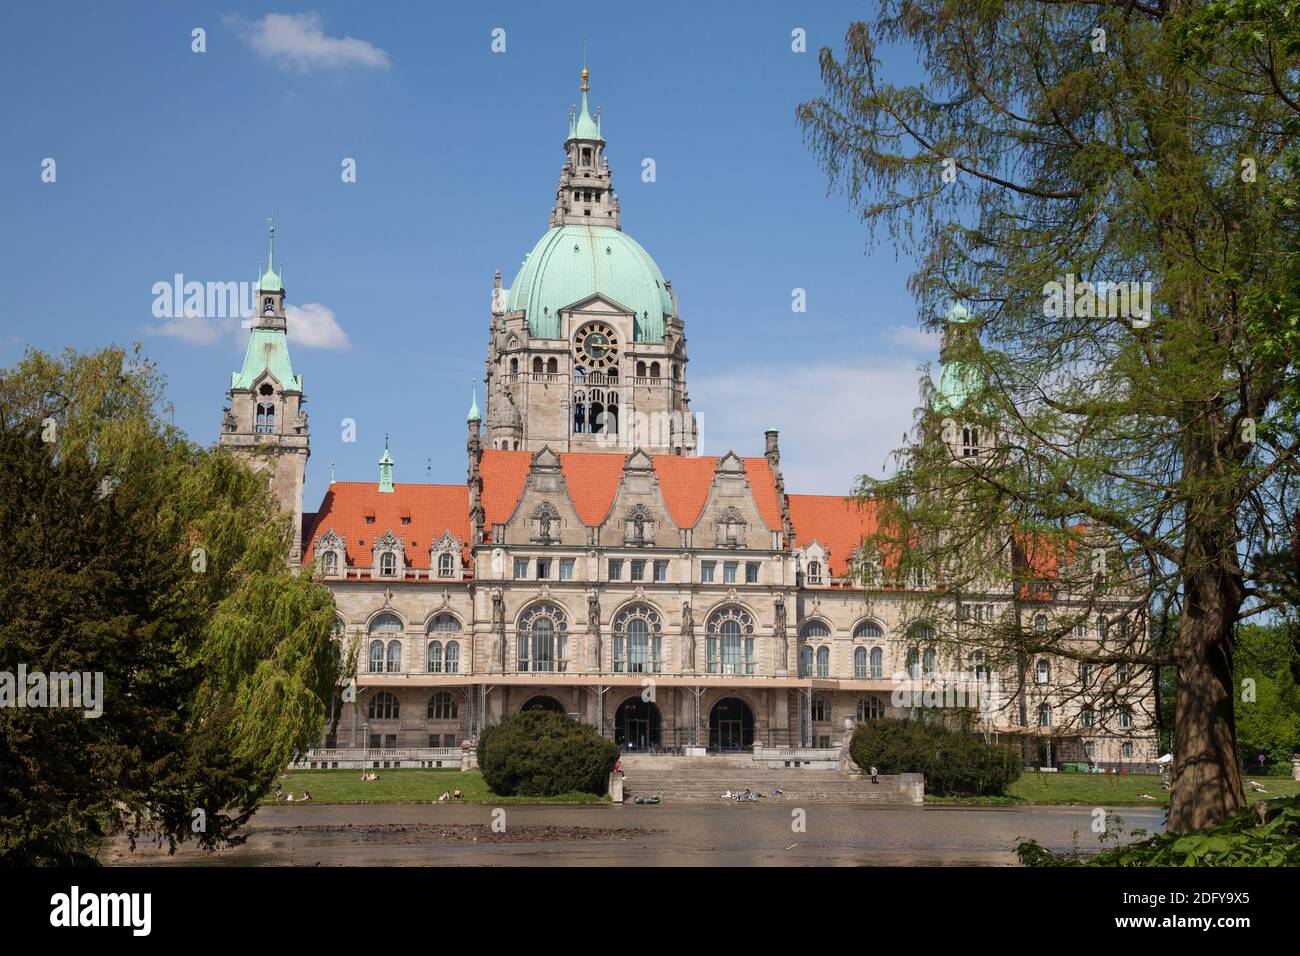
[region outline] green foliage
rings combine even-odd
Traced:
[[[1170,826],[1187,831],[1233,814],[1244,800],[1235,758],[1230,664],[1234,629],[1244,615],[1288,605],[1281,578],[1257,559],[1282,539],[1297,508],[1300,280],[1298,251],[1300,92],[1292,56],[1298,38],[1295,0],[1236,0],[1168,5],[1002,0],[881,0],[870,22],[851,24],[841,50],[819,52],[825,94],[799,107],[797,117],[816,157],[867,224],[918,261],[909,281],[923,326],[944,333],[944,363],[974,385],[960,410],[921,408],[892,478],[861,480],[858,497],[872,500],[881,519],[867,549],[893,580],[924,569],[936,583],[930,602],[911,602],[913,620],[952,621],[951,602],[972,594],[1054,592],[1050,625],[1040,633],[1021,614],[934,628],[954,655],[979,648],[987,665],[1007,673],[1036,653],[1089,662],[1102,682],[1089,691],[1142,711],[1149,703],[1152,671],[1169,670],[1177,679],[1172,745],[1178,759]],[[1148,301],[1138,309],[1080,296],[1076,282],[1150,283]],[[1178,598],[1177,630],[1156,644],[1148,640],[1149,611]],[[993,440],[986,454],[962,455],[944,432],[974,425]],[[1105,613],[1114,626],[1108,641],[1081,648],[1073,629]],[[969,322],[948,329],[941,318],[954,299],[970,306]],[[921,76],[891,82],[899,47]],[[1073,309],[1058,308],[1063,285],[1074,287]],[[1129,682],[1113,679],[1120,662],[1135,672]]]
[[[1149,867],[1154,866],[1249,866],[1271,867],[1300,865],[1300,797],[1289,797],[1261,803],[1214,826],[1181,835],[1169,832],[1141,841],[1118,846],[1093,855],[1079,853],[1055,854],[1031,840],[1017,845],[1017,854],[1022,864],[1029,866]]]
[[[331,594],[286,566],[288,526],[263,478],[225,452],[200,449],[160,420],[162,383],[152,365],[113,348],[86,355],[69,352],[60,360],[32,352],[0,382],[0,595],[0,663],[34,670],[103,672],[104,716],[85,720],[77,710],[0,709],[0,861],[13,864],[82,863],[92,860],[99,837],[112,830],[162,835],[172,845],[189,838],[209,848],[242,842],[237,832],[282,767],[319,734],[339,663],[329,635],[335,618]]]
[[[1288,622],[1272,626],[1252,625],[1239,627],[1234,656],[1234,674],[1238,700],[1235,711],[1238,748],[1248,772],[1257,769],[1256,754],[1265,754],[1268,764],[1289,767],[1292,754],[1300,751],[1300,689],[1295,680],[1293,668],[1298,656],[1295,640],[1296,624]],[[1253,700],[1247,698],[1246,680],[1253,681]]]
[[[479,740],[477,755],[480,770],[492,791],[505,796],[554,796],[574,791],[604,795],[608,786],[608,777],[618,760],[619,751],[614,743],[602,737],[591,727],[573,720],[566,715],[549,711],[533,710],[507,716],[499,723],[485,729]]]
[[[865,771],[873,765],[884,774],[924,773],[926,793],[938,796],[999,796],[1021,775],[1022,757],[1016,748],[984,741],[980,736],[967,730],[950,728],[937,721],[879,719],[859,723],[850,741],[850,753],[855,763]]]

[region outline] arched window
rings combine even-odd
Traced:
[[[879,647],[873,647],[870,653],[870,675],[872,679],[881,679],[883,676],[883,650]]]
[[[1050,681],[1050,665],[1047,659],[1041,657],[1036,664],[1037,683],[1042,684],[1048,684]]]
[[[635,369],[635,373],[637,377],[646,377],[646,371],[647,367],[645,361],[637,361]]]
[[[445,647],[444,664],[444,671],[447,673],[459,673],[459,645],[458,641],[453,640],[447,642]]]
[[[923,670],[926,675],[933,674],[937,668],[937,654],[935,648],[931,647],[927,647],[924,651],[923,658]]]
[[[427,709],[427,720],[453,720],[458,718],[458,703],[450,692],[440,691],[433,694],[429,701]]]
[[[614,638],[614,672],[642,673],[662,671],[662,618],[656,609],[643,604],[637,604],[623,609],[615,616],[613,624]]]
[[[538,356],[534,356],[532,364],[532,372],[539,375],[543,373],[544,365],[542,357]]]
[[[1121,729],[1130,729],[1133,723],[1132,712],[1130,706],[1125,706],[1120,709],[1119,716],[1119,724]]]
[[[400,718],[400,706],[397,697],[392,693],[385,691],[381,691],[371,698],[368,707],[368,718],[372,720],[394,720]]]
[[[387,650],[387,654],[386,671],[392,673],[401,672],[401,642],[398,640],[392,640],[388,643]]]
[[[817,561],[813,561],[808,564],[807,578],[810,585],[818,585],[822,584],[822,564]]]
[[[649,376],[653,379],[659,379],[661,372],[661,367],[659,362],[655,361],[650,364],[649,369]]]
[[[865,695],[859,702],[857,708],[857,718],[858,722],[883,718],[885,714],[885,706],[879,698],[873,695]]]
[[[813,658],[813,649],[806,645],[800,647],[799,662],[799,677],[810,677],[812,674]]]
[[[864,678],[868,677],[868,654],[865,647],[857,647],[854,651],[854,678]]]
[[[815,722],[824,722],[830,720],[830,710],[823,695],[819,694],[814,694],[811,700],[811,719]]]
[[[331,550],[324,552],[322,566],[323,574],[327,576],[336,576],[338,573],[338,556],[336,551]]]
[[[550,357],[547,362],[547,373],[552,374],[558,373],[558,363],[556,357]]]
[[[906,656],[906,670],[908,675],[911,680],[916,680],[920,678],[921,672],[918,649],[913,646],[908,649]]]
[[[539,672],[562,671],[567,670],[567,616],[560,606],[547,602],[530,605],[519,617],[517,626],[518,670]]]
[[[593,400],[589,403],[587,419],[588,423],[588,432],[594,434],[601,433],[604,429],[604,405],[602,401],[594,400],[599,391],[593,391],[592,396]]]
[[[377,616],[371,621],[368,630],[372,638],[369,645],[369,671],[375,673],[400,670],[400,642],[396,640],[389,641],[385,636],[399,634],[403,631],[402,621],[395,615],[390,613],[384,613]],[[396,662],[396,666],[386,666],[386,660],[390,663]]]
[[[706,624],[706,643],[709,673],[740,674],[753,674],[755,665],[755,644],[753,619],[749,612],[736,605],[722,607],[711,614]]]
[[[510,373],[513,375],[518,373],[518,358],[513,356],[510,360]]]
[[[1052,714],[1051,707],[1045,703],[1039,706],[1038,717],[1038,726],[1043,727],[1052,727]]]
[[[436,640],[431,640],[427,647],[427,673],[441,673],[443,665],[443,646],[441,642]]]
[[[803,626],[801,631],[801,635],[806,638],[826,638],[830,636],[831,632],[829,626],[824,622],[818,619],[814,619],[806,622]]]
[[[608,397],[608,403],[606,409],[604,422],[606,433],[613,435],[618,434],[618,417],[619,413],[618,402],[618,396],[616,392],[610,391]]]
[[[853,635],[854,639],[878,639],[883,637],[883,630],[877,623],[870,621],[864,621],[857,625],[854,630]]]
[[[1100,640],[1104,642],[1107,638],[1109,629],[1107,617],[1103,616],[1098,618],[1096,623],[1097,635]]]
[[[578,434],[585,433],[587,424],[586,415],[585,392],[577,390],[574,394],[573,415],[573,431]]]
[[[963,429],[963,457],[975,456],[979,450],[979,428],[968,426]]]
[[[442,552],[438,558],[438,573],[439,577],[451,577],[454,573],[454,557],[452,553],[448,552]]]
[[[392,576],[397,574],[397,560],[396,555],[392,552],[383,552],[380,556],[380,574],[386,576]]]
[[[976,680],[982,680],[989,675],[985,664],[985,653],[979,649],[971,653],[970,659],[971,667],[974,673]]]
[[[816,656],[816,660],[817,676],[822,678],[829,677],[829,647],[823,645],[817,649]]]

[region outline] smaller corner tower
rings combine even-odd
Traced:
[[[252,295],[251,330],[242,368],[232,375],[218,445],[232,450],[265,474],[281,509],[292,516],[293,528],[289,559],[294,566],[301,562],[302,550],[303,487],[309,450],[308,428],[302,378],[293,372],[287,341],[285,290],[274,260],[275,227],[272,220],[269,227],[269,252],[265,271],[260,270]]]

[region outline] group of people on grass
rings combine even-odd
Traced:
[[[295,797],[291,791],[286,793],[283,789],[281,782],[277,781],[274,793],[276,802],[295,802]],[[297,798],[297,802],[310,801],[312,798],[309,791],[304,789],[302,796]]]
[[[454,792],[444,791],[438,799],[438,802],[442,802],[452,800],[458,800],[463,799],[463,793],[460,787],[458,785],[454,790]]]

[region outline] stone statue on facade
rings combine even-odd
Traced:
[[[784,599],[781,595],[777,595],[774,604],[774,626],[773,631],[776,647],[776,662],[779,670],[788,670],[788,644],[786,634],[786,608]]]
[[[492,634],[491,651],[493,666],[504,667],[505,621],[505,604],[503,595],[500,590],[494,590],[492,594]]]
[[[683,665],[685,671],[694,671],[695,646],[692,609],[689,603],[684,602],[682,609]]]
[[[588,635],[587,650],[588,670],[599,671],[601,667],[600,614],[600,607],[598,593],[595,589],[588,591],[587,598],[588,609],[587,614],[587,629]]]

